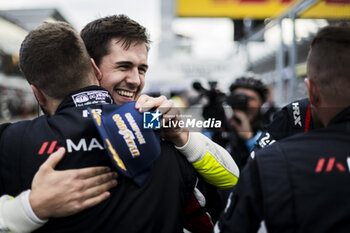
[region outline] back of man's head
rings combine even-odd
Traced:
[[[350,106],[350,24],[339,24],[328,26],[319,31],[312,42],[307,62],[307,70],[308,78],[315,83],[329,104],[336,106]]]
[[[35,29],[30,31],[22,43],[20,50],[20,68],[30,84],[34,85],[53,98],[60,99],[77,90],[90,84],[93,72],[90,58],[81,38],[69,24],[62,22],[45,22]]]
[[[124,49],[128,49],[132,43],[144,43],[148,50],[150,41],[149,36],[145,28],[141,25],[135,21],[124,15],[114,15],[95,20],[86,25],[83,29],[80,34],[90,55],[95,61],[98,66],[100,65],[102,57],[109,54],[109,42],[114,38],[118,38]]]

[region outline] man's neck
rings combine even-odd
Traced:
[[[46,106],[42,108],[44,113],[50,116],[54,115],[59,105],[62,101],[63,100],[53,99],[55,98],[50,98],[50,100],[48,102],[47,106]]]
[[[313,119],[314,119],[320,123],[321,125],[325,127],[330,123],[332,119],[342,111],[346,108],[345,107],[341,107],[337,106],[338,107],[331,106],[326,107],[318,108],[314,110],[316,114],[313,114]]]

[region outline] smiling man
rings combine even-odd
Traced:
[[[109,54],[103,57],[99,67],[104,77],[100,79],[100,84],[110,92],[117,104],[121,105],[127,102],[135,100],[140,94],[145,84],[145,75],[148,69],[147,60],[147,56],[148,52],[146,47],[141,43],[129,45],[126,51],[123,46],[119,46],[120,41],[116,38],[110,40]]]
[[[100,85],[111,93],[115,102],[120,105],[130,101],[137,100],[136,107],[141,111],[146,111],[156,107],[163,114],[167,113],[174,117],[170,120],[177,120],[178,115],[173,102],[162,96],[155,98],[145,95],[141,95],[145,82],[145,77],[148,67],[148,55],[150,40],[146,30],[143,26],[128,17],[124,15],[114,15],[95,20],[86,25],[81,32],[81,36],[89,53],[101,71],[102,75],[99,79]],[[171,128],[166,130],[162,130],[163,137],[174,144],[209,182],[222,188],[230,188],[236,183],[239,172],[235,163],[227,151],[207,138],[203,135],[183,128]],[[211,165],[219,169],[214,172],[209,172],[209,168],[202,168],[203,161],[212,161]]]
[[[114,15],[95,20],[86,25],[81,32],[81,36],[89,53],[101,71],[102,75],[99,79],[100,85],[111,93],[114,99],[117,104],[123,104],[129,101],[137,100],[136,107],[141,112],[156,108],[162,113],[163,117],[166,114],[173,117],[166,117],[166,121],[176,121],[180,120],[178,112],[171,100],[167,100],[166,97],[162,96],[155,98],[145,95],[141,95],[145,82],[145,77],[148,67],[148,55],[150,40],[146,30],[143,26],[128,17],[124,15]],[[238,178],[239,172],[238,168],[231,156],[226,150],[198,132],[190,132],[187,128],[174,127],[166,129],[162,129],[162,137],[174,144],[177,148],[203,177],[205,181],[222,189],[232,188],[236,183]],[[217,210],[215,211],[220,211],[220,204],[216,204]]]

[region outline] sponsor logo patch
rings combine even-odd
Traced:
[[[292,104],[294,122],[294,125],[299,125],[301,128],[302,126],[300,112],[300,110],[299,103],[297,102],[293,103]]]
[[[345,167],[342,163],[338,162],[337,162],[335,157],[331,157],[328,159],[324,158],[320,158],[316,164],[315,173],[327,172],[331,172],[334,170],[336,170],[340,172],[344,172],[345,171]],[[348,163],[349,165],[349,160],[350,158],[348,158]]]
[[[83,138],[77,139],[79,140],[66,139],[66,148],[68,153],[70,153],[74,151],[90,151],[94,149],[104,150],[104,148],[96,138],[87,139]],[[57,140],[53,141],[47,141],[43,142],[38,152],[38,155],[42,155],[44,154],[49,155],[54,152],[60,148],[60,146],[57,146]]]
[[[98,91],[91,91],[81,92],[72,96],[73,101],[76,107],[84,106],[88,105],[99,104],[107,104],[112,103],[112,100],[110,96],[107,91],[100,90]]]
[[[48,155],[52,153],[61,147],[57,146],[55,145],[57,145],[57,141],[55,140],[56,141],[49,142],[47,141],[43,142],[43,143],[40,148],[38,152],[38,155],[47,154],[48,154]]]
[[[272,139],[272,137],[267,131],[264,136],[263,134],[263,136],[259,141],[258,143],[261,148],[263,148],[276,142],[276,140]]]

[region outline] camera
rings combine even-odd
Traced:
[[[217,87],[217,82],[215,81],[208,81],[209,87],[209,89],[204,88],[201,84],[200,82],[194,82],[192,86],[193,86],[194,89],[200,93],[200,98],[204,97],[208,98],[208,102],[203,108],[202,116],[206,119],[213,118],[220,120],[222,120],[222,122],[226,122],[226,118],[224,110],[222,105],[225,100],[225,94],[218,90]]]
[[[247,95],[243,94],[230,94],[227,98],[227,100],[226,101],[229,106],[231,106],[232,109],[243,110],[247,110],[248,106],[249,97]]]

